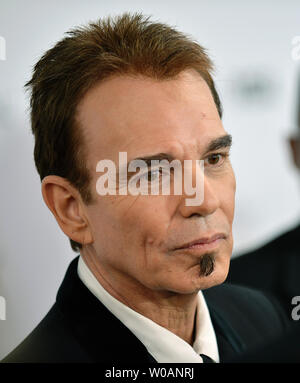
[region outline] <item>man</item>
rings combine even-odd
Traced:
[[[56,303],[37,327],[3,362],[220,362],[262,344],[285,332],[285,319],[277,305],[266,296],[254,290],[222,284],[227,276],[233,243],[232,226],[234,212],[235,178],[229,159],[231,137],[224,129],[221,122],[221,105],[211,76],[212,64],[202,47],[167,25],[151,22],[140,14],[131,15],[126,13],[114,19],[108,18],[70,32],[68,36],[47,52],[35,66],[33,76],[27,85],[32,89],[31,106],[32,129],[35,136],[35,162],[41,178],[43,198],[62,230],[70,239],[72,248],[81,254],[71,262],[57,295]],[[126,185],[137,175],[126,165],[125,177],[107,178],[109,194],[101,195],[102,160],[118,165],[120,153],[127,153],[128,162],[139,160],[149,165],[137,184],[152,187],[162,182],[161,172],[155,173],[151,160],[166,160],[193,161],[179,183],[174,168],[169,180],[172,186],[180,184],[188,174],[195,183],[204,168],[205,175],[202,184],[204,198],[199,204],[187,203],[188,192],[163,194],[127,193]]]
[[[269,291],[280,301],[290,319],[293,320],[291,314],[293,307],[293,299],[300,296],[300,223],[295,227],[293,227],[259,248],[239,256],[232,261],[227,281],[241,284]],[[300,171],[300,81],[299,81],[298,104],[298,134],[290,138],[290,144],[291,152],[294,164],[298,172]]]

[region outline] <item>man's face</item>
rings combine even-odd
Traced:
[[[195,71],[186,71],[181,73],[178,79],[159,81],[147,78],[126,76],[109,79],[90,90],[79,105],[77,117],[84,132],[85,143],[88,147],[88,168],[92,175],[91,189],[96,202],[85,207],[94,242],[83,247],[83,252],[88,251],[94,255],[102,275],[111,286],[128,286],[150,290],[184,293],[192,293],[222,283],[227,276],[233,243],[232,236],[232,225],[234,213],[235,179],[229,159],[223,155],[229,152],[229,146],[207,152],[210,142],[227,134],[224,129],[208,86]],[[180,161],[187,160],[204,160],[204,200],[200,206],[185,206],[185,199],[190,197],[185,194],[179,195],[113,195],[99,196],[96,191],[96,184],[100,174],[96,172],[96,164],[103,159],[111,159],[118,166],[119,152],[127,152],[127,161],[160,153],[168,153]],[[209,237],[220,232],[224,237],[207,246],[189,249],[181,249],[184,244],[205,237]],[[204,265],[208,259],[206,270]]]

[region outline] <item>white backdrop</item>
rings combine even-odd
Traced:
[[[6,320],[0,320],[0,359],[16,346],[44,316],[54,301],[57,290],[69,263],[74,256],[67,240],[43,202],[40,190],[40,183],[33,161],[33,139],[30,132],[28,109],[28,95],[24,94],[23,85],[30,77],[32,67],[45,50],[51,47],[71,27],[111,14],[118,14],[124,11],[141,11],[157,20],[170,24],[191,35],[207,48],[217,67],[216,82],[224,107],[224,127],[233,137],[232,160],[237,179],[236,217],[234,224],[235,245],[234,255],[259,245],[295,223],[299,216],[299,176],[292,167],[286,140],[288,134],[295,129],[295,106],[297,67],[300,62],[292,58],[292,38],[300,35],[300,2],[296,0],[277,1],[257,0],[251,2],[235,0],[155,1],[47,0],[0,0],[0,35],[6,41],[6,60],[0,60],[0,295],[6,299]]]

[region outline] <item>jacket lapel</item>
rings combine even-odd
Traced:
[[[226,298],[226,293],[224,296],[223,285],[221,285],[202,291],[206,300],[215,332],[219,351],[220,362],[223,362],[243,353],[247,348],[247,346],[243,339],[242,334],[247,330],[239,327],[239,317],[235,311],[230,309],[230,301],[232,301],[231,297]]]

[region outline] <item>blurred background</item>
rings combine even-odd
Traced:
[[[67,30],[104,16],[120,14],[124,11],[141,11],[156,20],[167,23],[190,35],[206,48],[216,67],[215,80],[224,108],[224,127],[233,137],[232,160],[237,180],[236,209],[234,228],[235,245],[233,257],[260,245],[297,223],[300,218],[300,204],[299,175],[293,167],[287,140],[289,136],[297,131],[297,85],[300,62],[300,2],[296,0],[277,1],[265,0],[254,0],[250,2],[235,0],[188,0],[184,1],[174,0],[128,1],[76,0],[0,0],[0,296],[5,298],[6,306],[5,320],[0,316],[0,359],[13,349],[34,327],[43,317],[54,302],[56,293],[69,263],[76,255],[71,249],[68,240],[60,230],[54,218],[42,200],[40,181],[34,166],[33,155],[33,138],[30,131],[28,95],[24,93],[23,86],[29,80],[33,66],[43,53],[61,39]]]

